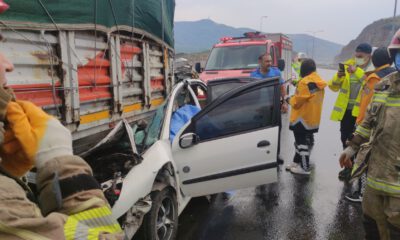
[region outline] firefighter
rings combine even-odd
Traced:
[[[292,83],[295,87],[300,80],[301,80],[300,73],[300,69],[302,61],[307,58],[307,55],[305,53],[301,52],[299,52],[294,60],[293,59],[292,66],[293,70],[295,71],[297,75],[297,79],[293,79],[292,82]]]
[[[364,81],[361,88],[361,94],[359,94],[359,99],[355,102],[360,102],[360,106],[354,106],[354,110],[358,112],[358,116],[356,120],[356,125],[360,125],[365,116],[368,106],[374,94],[374,88],[377,83],[383,78],[388,75],[396,71],[396,69],[390,66],[392,62],[388,52],[388,49],[384,47],[375,50],[372,55],[372,62],[375,68],[373,72],[366,73],[368,77]],[[358,182],[358,189],[353,193],[349,195],[345,196],[349,201],[361,203],[363,194],[366,184],[366,172],[360,178]]]
[[[358,114],[354,108],[356,101],[359,97],[361,86],[366,77],[365,74],[366,71],[373,71],[373,67],[371,61],[371,57],[372,47],[366,43],[362,43],[356,47],[354,58],[347,60],[344,64],[344,69],[340,69],[334,76],[332,80],[327,84],[332,91],[339,93],[331,115],[331,120],[336,121],[340,121],[341,142],[342,142],[343,149],[346,148],[346,142],[352,135],[355,129],[355,124]],[[350,177],[351,169],[346,168],[339,172],[339,179],[344,180],[348,180]]]
[[[357,126],[354,136],[349,143],[349,147],[344,150],[339,160],[342,167],[352,167],[351,157],[358,151],[353,170],[353,177],[359,177],[368,167],[367,178],[367,186],[363,198],[362,205],[364,217],[364,226],[367,240],[372,239],[400,239],[400,182],[399,178],[400,174],[400,142],[399,140],[400,132],[400,30],[396,32],[389,46],[390,55],[395,64],[397,71],[383,78],[375,87],[375,92],[362,123]]]
[[[0,52],[0,154],[1,158],[0,171],[0,239],[122,239],[122,231],[118,223],[111,215],[111,210],[99,185],[92,175],[92,170],[84,160],[77,156],[73,156],[71,133],[58,120],[50,116],[30,102],[15,100],[11,89],[6,87],[6,72],[11,72],[14,67]],[[36,167],[36,179],[38,194],[37,200],[26,184],[21,179],[32,167]]]
[[[317,74],[315,62],[311,59],[304,59],[301,65],[300,71],[300,75],[302,78],[298,85],[294,96],[290,98],[289,102],[292,108],[290,116],[290,125],[289,127],[293,132],[295,140],[295,155],[292,163],[285,168],[293,173],[308,175],[310,174],[310,167],[309,160],[311,147],[307,140],[307,136],[312,135],[318,131],[321,115],[324,96],[324,89],[328,84]]]

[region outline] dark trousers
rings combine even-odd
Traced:
[[[293,131],[294,136],[295,140],[295,155],[293,161],[293,162],[297,163],[301,165],[303,169],[307,169],[311,166],[309,166],[310,151],[311,145],[310,147],[310,142],[311,138],[313,141],[313,134],[301,127],[296,127]]]
[[[280,144],[281,136],[282,122],[282,118],[280,114],[279,113],[279,117],[278,121],[279,125],[277,126],[279,126],[278,141],[278,147],[277,154],[277,158],[279,158],[280,154],[280,150],[281,146],[280,148],[281,142]]]
[[[308,132],[306,136],[307,144],[309,147],[310,153],[312,149],[313,149],[315,141],[314,138],[314,133],[310,132]]]
[[[340,123],[341,140],[342,142],[343,149],[345,149],[347,147],[346,142],[351,137],[355,130],[356,117],[352,116],[352,110],[346,110],[346,111],[343,118]]]

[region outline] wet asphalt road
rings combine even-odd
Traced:
[[[270,239],[294,239],[298,240],[307,239],[352,240],[363,239],[362,216],[361,205],[348,202],[344,199],[344,195],[351,192],[351,186],[339,181],[337,175],[340,169],[338,163],[338,156],[341,152],[341,147],[339,129],[339,123],[333,122],[329,120],[331,110],[337,95],[327,88],[325,97],[323,114],[319,133],[315,135],[316,143],[311,155],[311,161],[315,166],[310,177],[297,176],[285,171],[282,165],[279,171],[277,183],[234,191],[229,194],[219,194],[212,197],[210,201],[205,198],[197,198],[192,200],[179,219],[178,240],[247,240]],[[284,159],[286,164],[292,161],[294,153],[294,140],[292,132],[288,130],[288,115],[284,115],[281,145],[282,151],[281,155]],[[334,72],[329,70],[318,70],[325,80],[330,79]]]

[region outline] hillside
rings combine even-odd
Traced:
[[[378,20],[367,26],[363,29],[357,38],[353,40],[341,50],[340,54],[335,58],[335,62],[343,61],[351,57],[354,52],[354,50],[358,44],[365,42],[369,43],[375,47],[383,47],[388,46],[392,37],[394,33],[393,29],[396,30],[400,28],[400,17],[396,17],[395,19],[391,18]]]
[[[314,45],[314,49],[315,59],[317,63],[329,64],[333,62],[335,56],[339,53],[343,46],[339,44],[322,39],[316,38]],[[313,47],[313,36],[306,34],[286,34],[290,37],[294,44],[294,51],[299,52],[304,52],[310,57],[312,57]]]
[[[217,23],[208,19],[190,22],[175,22],[175,48],[177,53],[194,53],[208,51],[214,44],[218,42],[221,37],[226,36],[241,36],[244,32],[255,31],[255,30],[247,28],[236,28],[222,24]],[[344,46],[332,42],[317,38],[315,40],[315,58],[318,63],[331,63],[340,50]],[[295,52],[307,52],[311,57],[312,49],[312,43],[313,37],[306,34],[287,34],[293,40]]]
[[[214,44],[218,42],[221,37],[226,36],[241,36],[244,32],[255,31],[251,29],[239,28],[231,27],[223,24],[219,24],[212,21],[213,20],[205,19],[197,21],[189,22],[175,22],[174,28],[175,34],[175,48],[177,53],[193,53],[205,51],[210,49]]]

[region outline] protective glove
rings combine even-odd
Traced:
[[[342,167],[350,168],[352,167],[352,163],[351,158],[355,155],[356,151],[351,147],[349,146],[344,150],[339,159],[340,167],[344,168]]]
[[[59,121],[46,113],[42,109],[27,101],[10,102],[7,106],[7,113],[6,117],[8,122],[8,128],[6,128],[5,141],[1,149],[0,154],[3,160],[2,164],[6,170],[17,176],[22,176],[34,166],[41,168],[49,161],[57,157],[64,156],[73,155],[72,144],[72,138],[69,130],[64,127]]]

